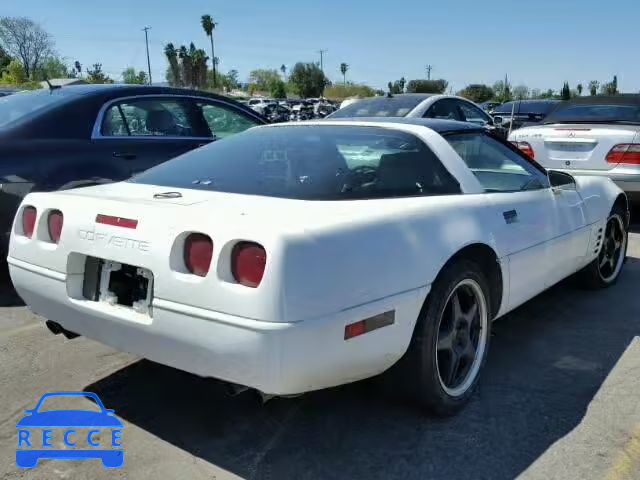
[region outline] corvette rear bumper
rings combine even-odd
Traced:
[[[78,300],[68,297],[65,274],[40,267],[8,257],[9,269],[16,290],[34,312],[58,323],[68,330],[93,339],[117,349],[205,377],[212,377],[257,389],[268,394],[285,395],[320,389],[354,381],[381,373],[395,363],[405,352],[428,287],[423,287],[394,295],[324,317],[300,322],[284,323],[266,322],[220,313],[159,298],[153,300],[153,318],[147,322],[133,321],[124,308],[86,300]],[[345,325],[389,311],[395,311],[395,323],[344,341]]]

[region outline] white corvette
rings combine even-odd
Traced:
[[[462,406],[472,393],[488,349],[492,321],[578,270],[590,286],[608,286],[616,281],[626,256],[628,213],[626,195],[608,179],[547,172],[509,144],[472,125],[444,120],[385,119],[377,120],[338,120],[259,127],[178,157],[122,183],[50,193],[32,193],[25,198],[14,223],[8,260],[14,285],[29,307],[46,318],[53,333],[82,334],[119,349],[203,376],[214,377],[276,395],[289,395],[329,387],[377,375],[397,363],[398,374],[419,402],[436,414],[450,414]]]

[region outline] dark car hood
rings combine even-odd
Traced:
[[[17,427],[94,427],[123,427],[122,423],[117,417],[105,413],[86,410],[52,410],[38,413],[28,414],[22,417],[16,424]]]

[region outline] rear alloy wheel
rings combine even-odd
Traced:
[[[608,284],[613,282],[617,277],[622,267],[626,251],[627,235],[622,218],[618,214],[614,214],[608,219],[604,234],[603,243],[598,259],[598,272],[602,281]]]
[[[485,333],[487,329],[488,320],[486,300],[479,284],[471,279],[465,279],[454,288],[450,295],[440,318],[436,344],[436,365],[441,386],[446,393],[454,398],[464,394],[473,383],[479,371],[487,344]]]
[[[403,381],[414,399],[431,412],[440,416],[449,416],[461,409],[469,399],[476,385],[488,351],[492,316],[489,285],[481,268],[477,263],[466,259],[461,259],[446,267],[439,275],[432,287],[417,323],[411,344],[401,366]]]
[[[625,219],[627,214],[621,207],[614,207],[607,220],[603,235],[601,249],[598,255],[589,265],[579,272],[579,277],[587,288],[605,288],[616,283],[625,261],[628,243],[628,234]]]

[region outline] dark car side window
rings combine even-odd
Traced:
[[[239,133],[252,127],[258,125],[258,122],[239,112],[236,112],[219,104],[212,102],[208,102],[204,101],[197,101],[197,107],[202,113],[204,119],[214,137],[219,138],[224,138]]]
[[[457,103],[464,121],[472,123],[483,126],[491,123],[490,117],[487,115],[480,109],[469,103],[464,101],[458,100]]]
[[[549,187],[548,179],[544,171],[529,161],[515,149],[486,133],[480,132],[465,133],[445,135],[445,138],[466,164],[487,192],[509,192],[541,189]]]
[[[443,99],[436,102],[425,112],[424,117],[427,118],[442,119],[464,121],[458,110],[455,100],[451,99]]]
[[[201,113],[199,118],[195,106],[186,99],[174,98],[133,98],[111,104],[105,111],[101,127],[101,135],[105,137],[118,137],[122,136],[143,137],[196,137],[211,138],[211,134],[204,124]]]

